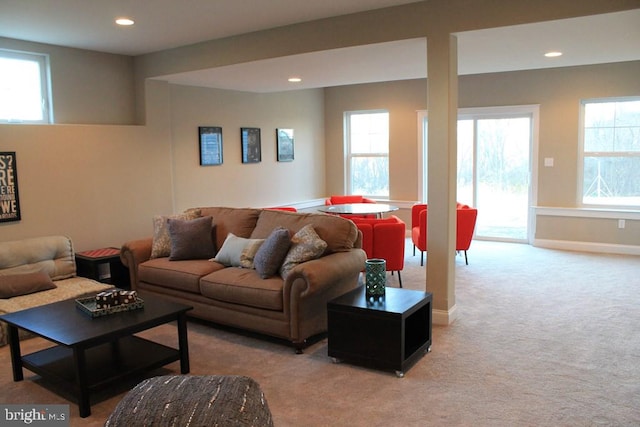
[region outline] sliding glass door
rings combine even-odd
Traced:
[[[471,109],[460,110],[458,121],[457,174],[457,202],[470,205],[478,208],[478,217],[474,237],[490,240],[529,242],[529,213],[532,202],[531,198],[532,166],[532,154],[535,150],[535,120],[537,113],[537,106]],[[423,171],[426,178],[426,161],[423,161]],[[426,180],[423,184],[426,199]],[[425,144],[422,152],[428,152]],[[426,142],[426,130],[423,137]]]

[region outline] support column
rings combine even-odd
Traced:
[[[450,324],[455,318],[455,249],[456,205],[457,133],[458,90],[457,55],[457,38],[453,35],[445,33],[431,35],[427,39],[428,127],[428,221],[427,229],[428,243],[426,271],[426,289],[433,294],[433,321],[437,324]]]

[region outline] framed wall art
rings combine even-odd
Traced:
[[[16,159],[16,152],[0,152],[0,222],[21,221],[21,214],[19,201],[18,182]]]
[[[276,130],[277,146],[277,161],[282,162],[290,162],[294,160],[294,129],[289,129],[279,128]]]
[[[256,163],[261,162],[261,132],[260,128],[241,128],[241,137],[242,159],[242,163]]]
[[[198,127],[199,135],[199,145],[200,165],[203,166],[219,165],[223,163],[222,127]]]

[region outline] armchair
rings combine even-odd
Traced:
[[[386,260],[386,270],[393,272],[397,271],[398,275],[399,286],[402,287],[401,271],[404,267],[404,256],[406,225],[401,219],[394,215],[392,215],[387,218],[380,219],[368,218],[353,218],[352,220],[362,233],[362,248],[366,253],[368,258],[380,258]]]
[[[325,205],[347,204],[354,203],[376,203],[374,199],[367,198],[361,195],[334,195],[329,198],[325,200]]]
[[[423,216],[423,225],[420,224],[421,217],[421,213],[427,210],[428,204],[416,204],[412,206],[411,217],[411,232],[413,247],[413,256],[415,256],[416,246],[422,251],[426,251],[426,212]],[[422,257],[421,259],[421,265],[423,265]]]
[[[456,211],[456,251],[464,251],[465,260],[465,264],[468,265],[467,249],[469,249],[474,233],[477,216],[477,209],[458,203]],[[424,265],[424,252],[427,251],[427,224],[428,210],[426,204],[417,204],[412,207],[412,231],[411,229],[414,257],[416,246],[421,252],[421,266]]]
[[[367,198],[361,195],[334,195],[325,200],[325,205],[337,205],[341,204],[364,203],[376,203],[374,199]],[[375,218],[375,215],[340,215],[348,219],[361,218]]]
[[[456,244],[456,251],[464,251],[465,259],[465,264],[468,265],[467,250],[469,249],[474,233],[478,212],[476,208],[472,208],[467,205],[458,204],[457,211],[457,221]]]
[[[276,210],[293,212],[297,212],[297,210],[295,207],[283,206],[281,207],[271,207],[265,208],[263,209],[272,210]]]

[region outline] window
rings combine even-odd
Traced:
[[[347,158],[347,189],[349,194],[358,194],[371,197],[389,198],[389,113],[385,111],[373,111],[351,112],[345,113],[345,138]]]
[[[582,145],[583,149],[582,192],[582,204],[587,205],[602,205],[622,207],[640,207],[640,98],[624,98],[622,99],[590,100],[582,102]]]
[[[17,123],[50,123],[48,72],[48,59],[46,55],[12,51],[0,50],[0,122]]]

